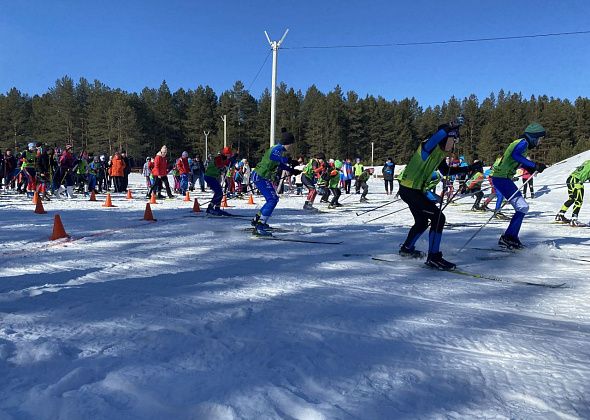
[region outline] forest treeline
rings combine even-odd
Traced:
[[[82,77],[77,83],[65,75],[43,95],[30,96],[14,88],[0,96],[0,147],[23,147],[30,141],[41,141],[50,145],[73,144],[77,151],[112,154],[122,148],[135,157],[152,156],[165,143],[174,157],[185,150],[202,156],[205,148],[205,131],[211,132],[208,137],[209,152],[213,153],[223,145],[223,115],[227,115],[227,142],[240,150],[240,154],[256,162],[269,144],[270,118],[270,91],[264,91],[260,98],[254,98],[240,81],[219,96],[210,86],[172,92],[164,80],[158,89],[145,87],[139,94],[111,88],[97,80],[92,83]],[[380,96],[369,95],[361,98],[353,91],[343,92],[339,86],[325,94],[312,85],[305,93],[282,84],[277,89],[277,128],[285,127],[294,134],[297,140],[294,154],[306,156],[322,150],[330,157],[360,157],[365,163],[370,164],[372,142],[374,146],[375,165],[392,156],[396,162],[405,164],[419,143],[443,123],[463,112],[466,120],[457,152],[470,159],[477,157],[489,162],[520,134],[529,122],[537,121],[544,125],[548,134],[539,149],[534,151],[534,158],[550,164],[590,148],[590,100],[582,96],[573,101],[544,96],[525,98],[522,94],[500,91],[480,100],[474,95],[461,99],[453,97],[439,105],[422,108],[416,99],[388,100]]]

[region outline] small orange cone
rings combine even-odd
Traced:
[[[37,197],[36,207],[34,213],[39,214],[45,214],[47,213],[44,209],[41,198],[39,197]],[[37,194],[36,192],[35,194]]]
[[[157,204],[156,199],[156,194],[154,193],[152,193],[150,199],[149,204]]]
[[[32,201],[32,203],[36,205],[40,200],[39,195],[37,191],[35,191],[34,194]]]
[[[105,199],[105,204],[102,205],[102,207],[115,207],[112,203],[111,197],[110,193],[107,193],[106,200]]]
[[[189,191],[187,191],[184,199],[183,200],[183,201],[188,202],[190,202],[191,201]]]
[[[95,191],[93,190],[90,195],[89,201],[97,201]]]
[[[225,195],[223,195],[222,203],[221,204],[221,208],[227,208],[229,207],[227,203],[227,196]]]
[[[200,208],[197,198],[195,198],[194,201],[194,203],[192,211],[195,212],[199,212],[201,211]]]
[[[66,233],[60,217],[57,213],[54,218],[54,223],[52,235],[50,236],[50,240],[55,240],[69,237],[70,236]]]
[[[248,204],[253,205],[255,204],[253,197],[253,195],[251,194],[248,201]]]
[[[128,200],[133,199],[132,192],[132,191],[133,190],[129,189],[128,188],[126,197]]]
[[[156,219],[154,219],[151,208],[150,203],[146,203],[146,206],[144,214],[143,220],[148,221],[156,221]]]

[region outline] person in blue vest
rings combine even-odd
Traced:
[[[272,182],[276,175],[278,170],[283,170],[288,172],[293,175],[297,175],[302,172],[294,167],[300,164],[299,162],[290,158],[285,155],[295,141],[294,135],[283,130],[280,142],[266,151],[261,161],[252,172],[252,180],[258,189],[265,198],[266,202],[252,221],[254,228],[254,234],[261,236],[272,236],[271,228],[267,223],[279,200],[278,196]]]

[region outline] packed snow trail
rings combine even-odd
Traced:
[[[370,182],[370,203],[361,205],[353,194],[341,210],[310,214],[302,212],[302,197],[282,198],[270,224],[289,231],[281,234],[300,239],[344,243],[332,245],[251,240],[249,219],[189,217],[192,204],[170,199],[152,207],[157,223],[141,222],[146,200],[126,200],[123,195],[112,194],[116,208],[107,209],[81,199],[44,202],[48,215],[35,215],[31,204],[20,197],[0,195],[0,419],[107,418],[111,419],[212,418],[438,418],[443,417],[590,418],[590,288],[587,263],[577,260],[590,259],[590,230],[550,223],[566,196],[566,190],[553,184],[563,183],[576,164],[590,157],[588,152],[546,171],[534,181],[540,197],[529,201],[531,209],[523,224],[522,241],[534,245],[520,254],[484,259],[501,253],[470,248],[459,254],[455,253],[486,217],[485,213],[465,212],[473,203],[467,198],[444,210],[451,228],[445,230],[441,251],[461,269],[507,279],[567,283],[567,288],[551,289],[480,280],[424,269],[418,263],[378,264],[367,258],[349,258],[342,254],[384,254],[396,252],[412,222],[408,210],[366,225],[355,214],[385,202],[381,181]],[[472,247],[494,248],[507,222],[491,222],[473,242]],[[48,243],[54,215],[58,210],[67,232],[78,240]],[[258,206],[231,199],[229,212],[252,216]],[[404,207],[401,201],[366,214],[366,219]],[[583,221],[590,219],[590,204],[579,213]],[[426,249],[424,238],[416,246]],[[209,196],[198,193],[199,202]],[[139,176],[131,184],[142,184]]]

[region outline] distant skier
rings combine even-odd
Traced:
[[[471,211],[478,211],[482,210],[485,211],[484,207],[480,207],[480,203],[484,195],[481,189],[482,184],[485,179],[483,172],[483,165],[481,161],[475,160],[472,165],[473,170],[470,177],[468,178],[464,184],[464,190],[466,194],[470,194],[476,197],[475,203],[472,207]]]
[[[231,216],[228,212],[220,209],[222,198],[223,200],[223,191],[220,182],[220,177],[225,177],[228,167],[233,166],[238,155],[233,153],[231,147],[224,147],[222,150],[207,167],[205,173],[205,180],[209,188],[213,191],[214,195],[209,204],[206,213],[213,216]]]
[[[471,167],[449,167],[446,162],[445,155],[453,150],[455,142],[459,137],[459,129],[464,123],[464,118],[460,115],[452,123],[441,125],[431,137],[421,143],[409,162],[400,178],[400,188],[399,193],[402,200],[408,204],[415,221],[399,251],[400,255],[416,258],[422,257],[423,253],[415,249],[415,244],[427,228],[430,220],[429,248],[426,264],[431,267],[443,270],[453,270],[456,265],[444,259],[440,250],[443,229],[446,219],[438,206],[426,196],[426,189],[429,185],[434,170],[439,169],[443,175],[452,175],[468,171]]]
[[[302,175],[302,182],[308,190],[307,197],[303,207],[304,210],[317,210],[313,205],[315,199],[317,195],[316,183],[321,174],[325,171],[325,154],[321,152],[317,153],[315,158],[310,159],[305,168]]]
[[[546,167],[544,163],[536,163],[526,158],[529,148],[533,148],[537,147],[540,141],[546,134],[543,126],[538,123],[532,123],[527,126],[523,135],[508,146],[499,163],[494,165],[494,169],[492,175],[493,185],[510,203],[514,207],[515,212],[506,231],[499,239],[499,245],[510,249],[520,249],[524,247],[519,238],[519,232],[524,218],[529,209],[529,205],[524,198],[512,179],[514,176],[518,167],[522,166],[528,169],[531,173],[538,172],[543,172]]]
[[[583,183],[590,180],[590,160],[586,160],[582,165],[578,166],[574,172],[567,179],[568,194],[569,198],[562,206],[555,218],[556,222],[568,223],[572,226],[582,226],[586,225],[578,221],[578,216],[583,203],[584,191]],[[573,203],[572,217],[569,221],[565,216],[566,212]]]
[[[367,197],[369,188],[368,185],[368,181],[373,173],[373,168],[365,168],[361,174],[357,178],[357,184],[359,191],[362,190],[362,193],[359,201],[362,203],[368,201]]]
[[[390,156],[385,163],[382,169],[382,172],[384,180],[386,194],[389,195],[393,194],[393,183],[394,179],[395,165],[392,158]]]
[[[295,141],[294,135],[286,131],[282,133],[280,142],[267,150],[260,162],[252,172],[251,178],[259,191],[265,198],[266,202],[252,221],[254,228],[254,233],[261,236],[271,236],[272,234],[269,229],[268,221],[279,200],[278,195],[272,183],[273,180],[278,170],[285,171],[296,175],[301,172],[295,168],[300,162],[289,158],[285,155]]]

